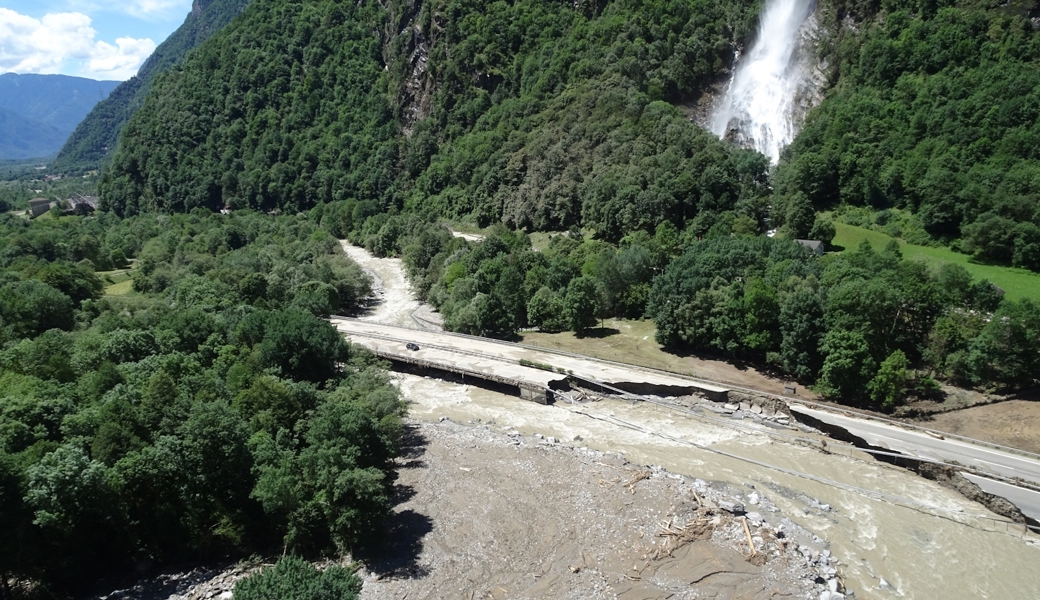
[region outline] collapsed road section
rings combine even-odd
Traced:
[[[522,398],[546,405],[565,392],[572,382],[585,389],[656,396],[698,396],[725,403],[731,391],[727,388],[676,375],[584,357],[539,350],[511,343],[445,332],[423,331],[368,321],[336,317],[331,320],[338,330],[379,356],[395,362],[425,369],[435,369],[514,388]],[[934,436],[924,432],[792,403],[790,413],[832,433],[838,431],[862,448],[894,452],[909,458],[938,463],[954,468],[964,465],[964,484],[1005,499],[1014,505],[998,512],[1020,522],[1023,518],[1034,527],[1040,522],[1040,461],[1031,456]]]
[[[331,321],[338,330],[378,355],[391,360],[430,367],[517,386],[522,389],[544,389],[549,396],[540,402],[552,400],[552,390],[565,389],[567,379],[576,380],[590,387],[606,384],[632,393],[665,396],[701,395],[712,400],[726,401],[728,392],[727,388],[679,377],[588,359],[535,350],[514,344],[452,333],[415,330],[355,319],[335,317]],[[410,351],[407,344],[412,344],[418,348]]]
[[[928,431],[875,420],[869,420],[831,410],[825,410],[791,402],[789,408],[793,414],[822,428],[839,437],[854,441],[858,446],[886,450],[926,461],[936,461],[953,467],[964,466],[959,473],[986,493],[1004,498],[1013,504],[1035,526],[1040,523],[1040,457],[1025,452],[946,438]]]

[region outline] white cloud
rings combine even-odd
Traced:
[[[58,73],[102,79],[124,80],[134,75],[140,65],[155,49],[155,43],[150,39],[118,38],[115,45],[95,39],[97,33],[91,26],[91,18],[85,14],[72,12],[47,14],[41,19],[25,16],[8,9],[0,8],[0,72],[33,73]]]
[[[183,8],[188,3],[184,0],[132,0],[134,1],[121,3],[120,4],[128,7],[128,12],[144,15],[159,14],[164,13],[179,7]]]
[[[149,19],[169,16],[174,14],[185,13],[191,9],[193,0],[67,0],[64,4],[69,10],[88,13],[92,13],[98,10],[102,10],[122,13],[144,19]]]
[[[156,44],[150,39],[136,39],[128,37],[117,38],[115,47],[103,41],[96,42],[95,51],[88,62],[89,71],[95,73],[108,73],[122,75],[118,76],[113,75],[113,79],[126,79],[135,74],[142,63],[155,50]]]

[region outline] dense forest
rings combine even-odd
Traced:
[[[138,566],[287,549],[301,553],[356,548],[371,541],[388,509],[389,471],[400,433],[402,404],[383,367],[368,354],[350,347],[322,316],[351,309],[369,291],[369,279],[343,253],[338,241],[305,215],[277,218],[245,212],[228,217],[203,211],[185,215],[147,215],[122,220],[111,214],[34,221],[0,214],[0,512],[5,541],[0,546],[0,577],[58,594]],[[127,266],[133,260],[133,295],[103,295],[105,271]],[[354,587],[352,577],[336,585]]]
[[[814,383],[820,394],[844,402],[890,410],[911,395],[928,399],[939,391],[935,378],[982,388],[1015,389],[1032,385],[1040,368],[1040,303],[1007,301],[988,281],[974,281],[963,267],[951,263],[935,268],[903,259],[895,243],[878,253],[868,243],[855,250],[820,258],[797,242],[758,235],[739,221],[720,222],[702,236],[680,231],[666,221],[652,235],[640,230],[614,244],[582,236],[577,230],[554,236],[545,250],[535,251],[527,234],[498,226],[488,238],[477,244],[450,235],[443,226],[425,222],[413,214],[372,216],[359,223],[351,218],[357,207],[344,202],[314,209],[326,228],[380,254],[401,256],[418,293],[442,311],[448,329],[476,335],[507,337],[524,328],[584,333],[606,317],[652,318],[657,326],[656,339],[667,348],[683,347],[761,365],[788,378]]]
[[[1038,42],[1025,6],[824,3],[818,11],[822,29],[833,34],[819,50],[832,65],[830,90],[774,171],[762,155],[718,140],[690,121],[680,107],[720,82],[753,31],[761,3],[673,0],[560,3],[546,0],[482,3],[453,0],[342,3],[331,0],[257,2],[159,83],[126,130],[123,144],[100,183],[105,208],[119,215],[227,207],[293,212],[315,208],[326,228],[384,255],[403,255],[421,293],[444,312],[449,329],[506,337],[522,327],[585,330],[591,315],[654,318],[662,344],[712,351],[769,366],[845,401],[867,400],[890,405],[912,389],[927,395],[932,379],[907,380],[895,394],[871,391],[866,384],[891,366],[969,385],[1004,389],[1031,385],[1036,351],[1007,349],[1007,364],[984,365],[1002,324],[1019,321],[1033,339],[1032,304],[1000,303],[1000,291],[952,266],[937,270],[864,248],[839,257],[808,257],[786,239],[807,237],[830,243],[836,229],[819,209],[867,206],[896,221],[919,243],[951,242],[982,260],[1032,267],[1040,250],[1033,136]],[[427,223],[446,218],[509,228],[474,250]],[[838,383],[838,357],[852,347],[864,352],[861,375]],[[545,252],[531,252],[525,231],[564,231]],[[777,240],[752,240],[770,228],[778,229]],[[869,303],[854,304],[857,294],[880,294]]]
[[[125,124],[140,107],[148,93],[155,78],[183,61],[188,53],[225,26],[244,9],[250,0],[194,0],[191,12],[180,27],[159,45],[138,71],[137,75],[119,85],[78,124],[64,143],[52,167],[56,172],[73,173],[99,169],[116,150],[119,137]]]
[[[809,115],[798,137],[785,153],[776,175],[777,215],[781,223],[786,212],[807,201],[820,210],[842,204],[886,209],[902,207],[914,212],[916,229],[928,233],[922,241],[949,243],[983,262],[1019,266],[1040,272],[1040,33],[1040,10],[1034,2],[930,1],[891,1],[824,4],[833,29],[839,32],[825,50],[835,67],[834,85],[821,105]],[[843,18],[861,24],[855,29],[838,25]]]

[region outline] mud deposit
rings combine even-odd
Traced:
[[[620,598],[633,599],[680,598],[815,598],[826,588],[813,582],[825,572],[829,561],[811,535],[774,512],[752,513],[746,533],[743,520],[718,507],[740,493],[628,462],[614,454],[564,446],[555,441],[446,422],[411,424],[409,443],[400,462],[398,486],[403,492],[385,558],[371,557],[366,564],[363,598]],[[811,547],[805,556],[797,549]]]
[[[922,422],[923,426],[1009,446],[1035,453],[1040,453],[1040,401],[1013,400],[988,405],[972,407],[963,410],[935,415],[930,419]]]
[[[609,453],[621,453],[634,465],[659,465],[669,472],[726,486],[748,509],[769,517],[776,506],[778,513],[826,541],[819,548],[829,549],[837,562],[829,564],[857,598],[916,598],[921,599],[1040,598],[1040,581],[1034,576],[1040,560],[1038,538],[955,492],[898,467],[880,463],[854,449],[835,447],[824,453],[816,446],[778,441],[762,432],[710,423],[657,406],[608,399],[581,406],[543,406],[480,388],[398,373],[398,382],[410,404],[411,418],[437,424],[441,417],[504,434],[514,430],[529,442],[538,434],[557,438],[566,444]],[[490,508],[503,523],[516,512],[503,504]],[[627,534],[611,541],[591,540],[592,546],[629,543]],[[452,486],[452,478],[428,481],[423,487]],[[561,492],[581,493],[585,486],[577,484]]]

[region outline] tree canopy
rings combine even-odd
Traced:
[[[372,539],[388,513],[391,460],[400,437],[402,403],[377,360],[348,344],[323,317],[327,310],[349,311],[370,291],[368,277],[343,254],[338,241],[307,216],[277,217],[246,212],[228,216],[201,211],[178,215],[64,217],[56,221],[32,221],[0,214],[0,523],[5,529],[5,543],[0,546],[0,577],[28,583],[55,594],[72,592],[104,575],[128,571],[145,556],[159,564],[273,548],[310,554],[346,550]],[[130,259],[133,289],[128,295],[103,295],[105,282],[121,270],[96,273],[94,264],[125,267]],[[315,290],[331,291],[336,300],[315,313],[304,299]],[[334,589],[357,590],[353,579],[333,578]]]
[[[878,3],[832,3],[822,12],[832,32],[825,51],[834,71],[832,89],[819,107],[809,113],[800,133],[784,154],[775,177],[778,205],[785,206],[804,196],[819,210],[841,204],[879,208],[907,208],[915,214],[925,242],[950,242],[981,261],[1040,270],[1040,40],[1028,4],[942,1],[923,3],[892,0]],[[857,27],[841,26],[854,21]]]

